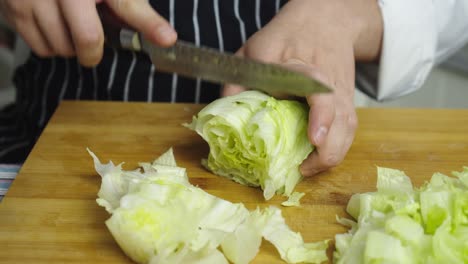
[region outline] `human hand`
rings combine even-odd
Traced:
[[[291,0],[282,9],[267,25],[251,37],[237,53],[239,55],[270,63],[275,63],[303,73],[320,80],[334,89],[333,93],[327,94],[311,95],[306,98],[310,107],[308,133],[309,141],[317,147],[301,165],[301,173],[305,176],[310,176],[335,166],[343,160],[353,141],[358,122],[354,106],[355,60],[375,60],[379,54],[382,35],[382,24],[379,9],[375,0]],[[235,85],[227,85],[223,90],[222,96],[235,94],[245,89]]]
[[[104,2],[125,22],[140,32],[151,41],[161,46],[170,46],[175,42],[177,37],[176,33],[169,23],[150,6],[147,0],[25,0],[0,0],[0,12],[11,26],[20,34],[35,53],[42,57],[59,56],[70,57],[76,55],[83,66],[95,66],[102,58],[104,41],[103,30],[96,7],[99,3]]]

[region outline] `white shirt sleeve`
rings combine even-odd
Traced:
[[[421,87],[433,66],[447,58],[468,42],[468,0],[379,0],[384,26],[382,49],[379,64],[363,63],[357,64],[356,71],[356,83],[359,89],[370,96],[378,100],[389,100],[413,92]]]

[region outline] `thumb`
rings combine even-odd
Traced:
[[[307,102],[310,106],[309,115],[308,135],[310,142],[318,148],[319,148],[324,144],[331,126],[335,118],[335,104],[333,94],[319,94],[307,96]],[[330,82],[326,75],[321,72],[316,66],[308,64],[301,60],[292,58],[283,63],[283,66],[291,70],[303,73],[325,84],[329,84]]]
[[[333,94],[318,94],[314,95],[311,95],[306,98],[310,108],[309,115],[308,136],[311,143],[319,148],[324,143],[331,125],[333,123],[335,116],[335,103]],[[288,68],[303,73],[325,84],[330,84],[328,77],[316,67],[308,64],[298,59],[291,59],[282,64]]]

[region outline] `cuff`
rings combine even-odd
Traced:
[[[424,0],[379,0],[384,26],[382,49],[378,68],[373,64],[359,64],[356,69],[358,74],[356,78],[357,86],[367,94],[380,101],[392,99],[412,92],[420,88],[426,79],[434,64],[437,41],[437,29],[435,23],[434,8],[430,1]],[[377,79],[374,75],[378,75]]]

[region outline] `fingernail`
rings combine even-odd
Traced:
[[[157,30],[159,36],[162,41],[166,43],[172,42],[176,37],[176,33],[172,27],[165,25],[158,27]]]
[[[326,127],[322,126],[320,126],[318,130],[315,132],[314,139],[314,143],[318,145],[320,145],[322,143],[326,136],[328,131]]]

